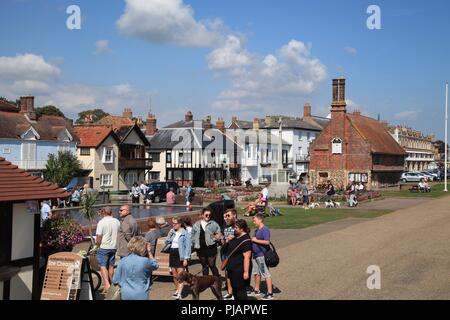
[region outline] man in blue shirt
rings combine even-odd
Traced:
[[[273,300],[273,286],[270,272],[265,262],[265,253],[268,251],[270,243],[270,231],[264,224],[264,218],[263,214],[257,213],[254,218],[253,221],[256,227],[255,234],[252,238],[253,267],[252,273],[255,277],[255,285],[254,290],[249,294],[256,296],[261,295],[260,288],[261,278],[264,278],[266,280],[267,288],[267,292],[263,299],[264,300]]]

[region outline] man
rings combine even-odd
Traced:
[[[121,206],[119,211],[120,217],[120,227],[118,235],[118,242],[117,255],[121,258],[125,257],[130,253],[127,246],[129,241],[134,237],[139,235],[139,229],[136,221],[130,213],[130,206],[126,205]]]
[[[97,252],[97,259],[100,269],[104,285],[104,290],[106,291],[110,288],[114,272],[114,268],[117,243],[117,238],[120,226],[120,222],[116,218],[112,217],[112,210],[109,206],[101,211],[103,218],[98,222],[96,230],[96,244],[99,248]]]
[[[273,300],[273,286],[270,272],[265,262],[265,253],[269,250],[270,240],[270,231],[264,224],[264,218],[263,214],[257,213],[253,219],[253,221],[257,229],[255,231],[255,235],[252,239],[253,267],[253,273],[255,277],[255,284],[253,292],[251,294],[256,296],[261,295],[260,288],[261,278],[264,278],[266,280],[267,288],[267,292],[263,299],[264,300]]]
[[[224,254],[227,243],[232,240],[235,236],[235,223],[237,219],[237,211],[234,209],[228,209],[224,214],[225,226],[223,230],[221,242],[222,242],[221,252],[221,256],[222,260],[225,258]],[[233,292],[230,280],[225,270],[225,274],[227,286],[227,293],[224,297],[225,300],[234,300],[233,296]]]
[[[168,190],[170,191],[166,194],[166,201],[168,205],[173,205],[175,204],[176,196],[174,192],[174,190],[172,187]]]
[[[45,202],[47,201],[42,201],[41,204],[41,228],[43,224],[46,220],[47,220],[52,218],[52,214],[50,206]]]
[[[166,221],[163,217],[157,217],[156,220],[157,229],[159,230],[160,237],[167,237],[169,232],[172,227]]]
[[[192,199],[193,197],[192,193],[193,190],[191,186],[191,185],[190,181],[187,185],[186,196],[186,206],[189,207],[191,206]]]
[[[309,192],[308,187],[306,183],[307,182],[302,182],[301,189],[301,190],[303,197],[303,207],[306,208],[308,207],[309,203]]]

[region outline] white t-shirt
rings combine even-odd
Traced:
[[[207,222],[203,220],[199,221],[201,222],[201,226],[204,231],[206,231]]]
[[[269,191],[267,187],[265,187],[264,189],[263,187],[262,194],[264,199],[267,200],[269,195]]]
[[[179,239],[181,235],[181,232],[179,231],[177,231],[175,237],[172,242],[171,248],[174,249],[180,248],[179,247]]]
[[[100,247],[102,249],[117,249],[117,237],[120,226],[119,220],[115,218],[110,216],[106,216],[99,221],[97,225],[96,234],[102,236],[102,239]]]

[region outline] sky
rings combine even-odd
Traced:
[[[247,120],[268,115],[302,116],[304,102],[310,102],[313,115],[326,116],[331,106],[331,79],[344,76],[347,80],[346,95],[348,111],[359,110],[365,115],[386,120],[393,125],[404,125],[444,138],[445,82],[450,79],[450,2],[446,0],[346,1],[266,0],[222,1],[190,0],[2,0],[0,6],[2,17],[0,24],[0,95],[13,100],[23,95],[35,95],[37,106],[55,104],[69,117],[76,118],[79,111],[99,107],[112,114],[121,114],[124,107],[132,107],[135,115],[145,118],[150,109],[155,115],[160,127],[182,119],[189,109],[197,120],[211,115],[214,121],[220,116],[228,124],[233,116]],[[380,10],[381,29],[368,29],[367,22],[373,12],[367,12],[369,5],[377,5]],[[80,8],[80,29],[69,29],[66,23],[75,21],[67,10],[73,4]]]

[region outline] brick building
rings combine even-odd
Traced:
[[[388,132],[382,123],[374,119],[361,115],[360,112],[347,113],[345,98],[345,79],[334,79],[331,110],[331,120],[322,132],[310,146],[310,180],[313,185],[321,184],[331,179],[337,188],[343,188],[351,181],[363,182],[370,189],[375,189],[386,186],[397,184],[403,171],[406,152],[394,139]]]

